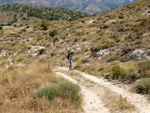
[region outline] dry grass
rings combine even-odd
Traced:
[[[61,72],[71,76],[77,76],[81,74],[79,72],[69,71],[65,70],[61,70]]]
[[[90,74],[96,76],[103,76],[107,74],[111,68],[110,64],[104,62],[97,59],[94,59],[90,61],[92,62],[88,65],[81,66],[83,67],[79,70],[89,73],[87,74]]]
[[[80,107],[81,103],[80,102],[72,103],[70,99],[63,99],[58,97],[51,101],[43,99],[38,98],[34,98],[33,95],[37,90],[46,86],[49,86],[53,84],[57,83],[62,80],[62,78],[56,77],[54,72],[53,72],[51,67],[46,64],[42,63],[34,62],[32,64],[28,64],[23,66],[13,66],[8,69],[8,71],[3,74],[0,75],[0,113],[17,113],[21,112],[26,113],[26,112],[31,113],[36,113],[40,112],[47,113],[69,113],[80,112]]]
[[[91,89],[96,91],[99,92],[102,98],[102,100],[107,108],[109,109],[111,113],[126,113],[134,111],[136,111],[135,106],[133,105],[129,102],[128,102],[127,98],[122,96],[110,91],[108,88],[103,87],[95,85],[95,83],[88,80],[85,80],[83,84],[85,85],[89,88],[91,88]],[[63,71],[65,70],[61,71],[62,72],[70,76],[71,76],[80,82],[82,81],[83,83],[83,79],[81,79],[82,77],[81,78],[80,73],[78,73],[71,71]],[[100,87],[103,88],[99,90]],[[104,92],[101,92],[102,91]]]
[[[133,104],[132,106],[132,104],[128,102],[126,98],[123,98],[120,94],[120,98],[118,94],[117,96],[115,93],[107,91],[107,95],[104,95],[103,100],[107,108],[109,108],[110,112],[113,113],[117,113],[115,112],[120,113],[118,112],[125,113],[135,111],[135,108]]]

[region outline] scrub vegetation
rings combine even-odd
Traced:
[[[1,67],[0,76],[0,89],[1,93],[0,94],[1,102],[0,111],[1,113],[12,112],[27,112],[25,111],[32,112],[46,112],[53,113],[57,112],[66,113],[74,112],[74,111],[78,112],[82,109],[80,109],[81,102],[80,93],[80,89],[78,86],[71,83],[67,81],[62,78],[56,76],[56,75],[53,71],[52,67],[45,63],[42,63],[38,61],[34,61],[27,64],[21,65],[15,65],[8,68],[3,71]],[[48,100],[45,98],[36,98],[38,97],[42,97],[44,96],[52,100]]]

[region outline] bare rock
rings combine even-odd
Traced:
[[[108,49],[104,49],[106,50],[101,50],[94,55],[94,57],[97,57],[101,59],[102,58],[106,56],[106,55],[110,55],[108,54],[110,53]]]
[[[95,20],[87,20],[86,23],[89,24],[93,23]]]
[[[145,11],[144,15],[150,15],[150,10],[146,10],[148,11]]]
[[[45,47],[39,46],[31,46],[27,53],[33,57],[37,56],[42,55],[45,50],[46,50]]]
[[[129,55],[129,58],[128,56],[127,61],[131,61],[140,60],[144,58],[144,53],[146,53],[142,50],[138,49],[134,51]]]
[[[149,50],[146,55],[146,58],[150,59],[150,50]]]
[[[1,59],[2,57],[6,57],[8,54],[8,50],[2,50],[2,51],[0,54]]]

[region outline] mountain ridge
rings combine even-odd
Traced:
[[[84,12],[91,14],[100,13],[110,9],[113,8],[128,4],[129,3],[134,0],[10,0],[4,1],[6,0],[0,0],[0,3],[1,5],[11,3],[9,4],[14,3],[23,3],[35,5],[40,5],[49,7],[60,8],[65,8],[74,10]],[[91,7],[91,6],[95,6],[96,7]]]
[[[78,11],[74,11],[69,9],[59,8],[53,8],[37,6],[33,5],[17,4],[9,4],[1,6],[0,7],[0,12],[1,10],[0,17],[0,25],[5,26],[5,25],[20,24],[26,23],[26,24],[31,22],[32,24],[37,22],[43,20],[43,19],[51,21],[56,20],[64,20],[71,21],[76,20],[81,18],[90,16],[90,15]],[[36,22],[33,22],[34,21]]]

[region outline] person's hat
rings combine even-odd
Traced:
[[[74,52],[74,50],[70,51],[73,52]]]

